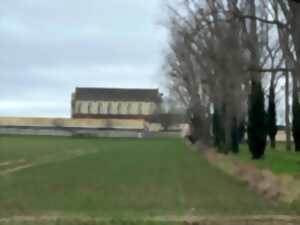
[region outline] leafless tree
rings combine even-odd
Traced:
[[[287,148],[290,149],[290,124],[289,115],[290,110],[289,101],[290,97],[289,92],[290,76],[293,80],[293,132],[295,138],[300,130],[295,129],[295,119],[300,116],[300,110],[295,109],[299,104],[298,94],[300,77],[300,4],[295,0],[267,0],[263,1],[233,0],[182,0],[176,5],[169,5],[169,20],[168,27],[171,39],[166,61],[166,69],[173,92],[186,108],[189,114],[193,132],[196,137],[203,138],[209,138],[210,134],[205,134],[202,130],[209,131],[211,111],[222,111],[225,145],[230,146],[230,129],[235,118],[239,120],[247,116],[247,97],[249,93],[251,84],[255,82],[260,82],[263,77],[271,75],[270,86],[273,90],[279,75],[284,75],[286,79],[285,98]]]
[[[246,89],[248,71],[245,72],[245,67],[248,63],[247,51],[245,51],[243,39],[242,25],[238,19],[231,16],[227,11],[227,7],[233,7],[232,3],[227,6],[223,5],[221,1],[206,1],[205,5],[196,2],[191,0],[183,0],[184,12],[180,12],[170,6],[170,21],[169,26],[171,38],[170,50],[167,58],[168,74],[171,79],[173,89],[179,98],[188,109],[193,130],[198,133],[208,132],[211,126],[209,122],[212,107],[222,113],[224,123],[223,125],[225,133],[225,146],[229,148],[231,140],[231,129],[233,121],[239,121],[245,114],[245,108],[241,106],[240,102],[245,102],[247,98]],[[208,137],[209,135],[202,134],[201,137]]]

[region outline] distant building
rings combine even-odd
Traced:
[[[160,94],[158,89],[127,89],[105,88],[76,88],[75,92],[72,95],[72,118],[79,119],[116,119],[142,119],[147,120],[161,111],[162,98],[162,94]]]
[[[126,89],[104,88],[77,88],[72,95],[72,99],[71,106],[72,118],[32,118],[0,117],[0,134],[35,135],[74,136],[78,136],[113,137],[174,137],[185,136],[188,129],[187,119],[182,115],[167,113],[162,113],[162,96],[157,89]]]

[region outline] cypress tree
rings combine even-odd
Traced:
[[[266,114],[264,108],[264,95],[262,87],[261,82],[253,79],[251,85],[251,92],[249,98],[249,113],[248,118],[249,116],[248,127],[248,143],[250,151],[252,155],[253,160],[263,159],[266,145],[267,128],[266,127]]]
[[[236,154],[239,153],[239,149],[240,139],[238,123],[236,118],[235,117],[232,121],[231,134],[231,148],[232,152]]]
[[[292,128],[294,140],[295,146],[295,150],[296,152],[300,152],[300,115],[300,107],[298,95],[296,90],[294,90],[293,93],[293,128]]]
[[[245,123],[243,120],[239,123],[238,130],[238,136],[239,144],[241,144],[245,139],[245,134],[246,132],[245,127]]]
[[[271,148],[273,148],[273,150],[276,146],[276,137],[277,131],[276,114],[275,95],[275,91],[274,86],[275,85],[271,84],[269,96],[269,103],[267,120],[268,122],[268,133],[271,143]]]

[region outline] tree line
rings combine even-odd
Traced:
[[[167,5],[168,15],[167,27],[169,34],[169,46],[165,59],[164,69],[172,94],[185,108],[191,125],[191,140],[198,141],[208,146],[215,145],[219,151],[226,153],[231,151],[237,153],[245,131],[253,160],[263,158],[267,143],[267,137],[269,137],[272,149],[276,147],[277,122],[276,107],[285,107],[285,126],[287,137],[286,149],[291,150],[291,140],[293,135],[295,150],[300,152],[300,113],[299,92],[300,70],[300,3],[295,0],[185,0],[181,0]],[[276,99],[278,92],[278,83],[284,84],[285,106],[278,106]]]

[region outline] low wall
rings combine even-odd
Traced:
[[[28,126],[0,126],[0,135],[25,135],[48,136],[85,136],[100,137],[133,138],[142,137],[143,133],[142,130],[110,129],[85,128],[76,128],[42,127],[34,126],[36,127]]]
[[[181,131],[160,131],[158,132],[148,132],[144,134],[144,137],[153,138],[183,138]]]
[[[0,134],[5,135],[36,135],[59,136],[84,136],[107,137],[140,137],[144,129],[144,120],[116,119],[79,119],[57,118],[30,118],[8,117],[0,117]]]
[[[287,139],[285,131],[281,130],[280,129],[277,133],[276,138],[277,141],[285,142]],[[293,136],[291,131],[291,138],[293,141]]]
[[[123,129],[144,129],[144,125],[145,121],[141,119],[135,119],[137,120],[129,119],[78,119],[56,118],[30,118],[8,117],[0,117],[0,126],[16,126],[20,127],[25,126],[36,127],[34,126],[41,127],[61,127],[92,128],[102,128]]]
[[[140,119],[132,120],[134,119],[77,119],[55,118],[29,118],[7,117],[0,117],[0,134],[5,135],[36,135],[59,136],[83,136],[106,137],[134,137],[132,138],[141,137],[181,137],[182,133],[180,130],[164,132],[161,131],[161,124],[152,124]]]

